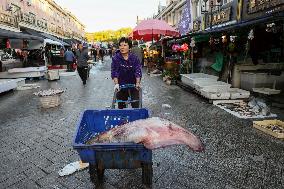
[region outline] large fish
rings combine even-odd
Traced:
[[[114,128],[110,130],[100,134],[89,140],[86,144],[103,143],[112,143],[127,142],[142,143],[146,148],[151,149],[155,149],[178,144],[185,144],[190,148],[195,151],[203,151],[204,149],[202,144],[198,137],[193,134],[187,130],[167,120],[156,117],[151,117],[153,118],[144,119],[131,122],[125,124]]]

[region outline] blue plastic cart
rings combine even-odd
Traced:
[[[146,109],[124,109],[122,110],[114,109],[108,110],[87,110],[83,112],[78,123],[76,134],[73,140],[73,146],[78,152],[82,161],[90,164],[89,170],[91,181],[99,184],[103,182],[104,172],[105,169],[129,169],[142,168],[142,183],[148,186],[151,186],[153,173],[152,166],[152,151],[145,148],[143,144],[127,143],[109,143],[107,144],[99,143],[91,145],[86,145],[85,143],[96,134],[106,131],[116,126],[140,119],[144,119],[149,117],[148,110]]]

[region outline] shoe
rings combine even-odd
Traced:
[[[86,81],[83,81],[83,85],[86,85]]]

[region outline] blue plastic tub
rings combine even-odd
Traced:
[[[79,154],[82,161],[87,162],[91,164],[96,165],[100,164],[101,169],[126,169],[137,168],[141,167],[141,164],[152,164],[152,151],[145,148],[143,144],[127,143],[111,143],[105,144],[99,143],[91,145],[87,145],[85,144],[91,137],[97,133],[101,133],[114,127],[115,126],[140,119],[144,119],[149,117],[148,110],[146,109],[127,109],[117,110],[112,109],[110,110],[87,110],[82,113],[79,121],[77,126],[77,130],[73,140],[73,148],[77,150]]]

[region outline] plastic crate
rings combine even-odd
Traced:
[[[108,130],[118,125],[121,125],[127,122],[131,122],[140,119],[144,119],[149,117],[148,110],[146,109],[127,109],[117,110],[112,109],[110,110],[87,110],[82,113],[79,121],[77,125],[77,129],[73,141],[73,148],[77,150],[82,161],[92,164],[102,163],[103,169],[115,169],[136,168],[141,167],[141,163],[152,163],[152,151],[145,148],[143,144],[127,143],[99,143],[90,145],[84,144],[97,133],[100,133]]]

